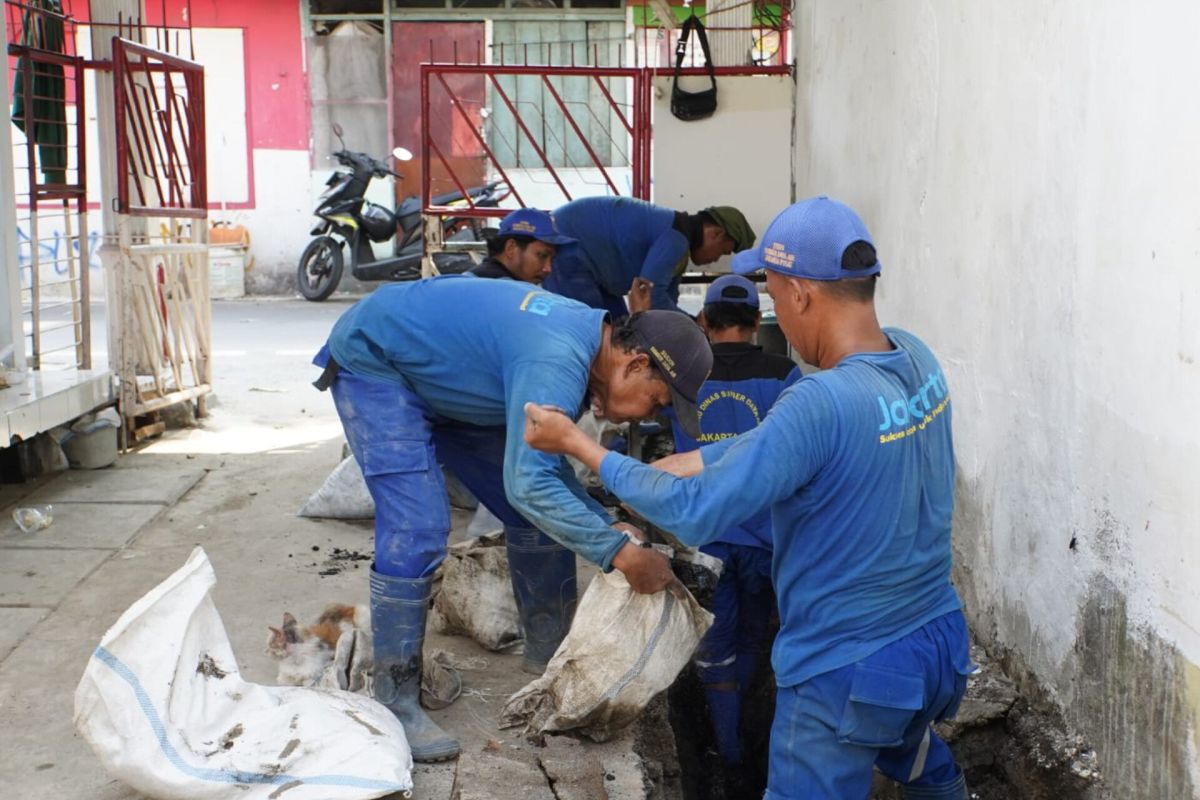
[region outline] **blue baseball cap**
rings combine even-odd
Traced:
[[[793,204],[779,214],[769,225],[759,246],[732,256],[733,272],[744,275],[765,268],[785,275],[815,280],[828,281],[867,277],[880,274],[881,266],[876,256],[875,248],[865,224],[849,206],[825,196],[819,196]]]
[[[534,208],[522,208],[512,212],[501,220],[496,238],[508,236],[524,236],[552,245],[565,245],[575,243],[575,239],[559,233],[551,213]]]
[[[713,282],[706,291],[704,305],[719,303],[743,304],[755,308],[759,308],[759,295],[754,282],[740,275],[724,275]]]

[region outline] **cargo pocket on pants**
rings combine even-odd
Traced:
[[[431,446],[422,440],[402,439],[372,442],[362,447],[363,462],[362,470],[376,502],[377,532],[382,521],[384,529],[439,532],[443,534],[449,530],[450,521],[444,485]]]
[[[840,742],[868,747],[883,748],[897,747],[903,743],[905,734],[917,713],[924,707],[924,679],[920,676],[859,663],[855,665],[851,688],[837,733]]]

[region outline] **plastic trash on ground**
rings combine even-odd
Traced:
[[[130,607],[102,639],[86,668],[75,694],[75,725],[109,773],[146,796],[167,800],[266,800],[283,796],[288,800],[342,800],[374,798],[411,790],[412,757],[400,722],[383,706],[366,697],[341,691],[255,685],[242,679],[220,617],[210,595],[216,576],[202,548],[195,548],[185,565]]]
[[[510,727],[524,724],[533,736],[571,730],[598,742],[607,741],[638,717],[653,697],[671,685],[690,658],[714,618],[685,590],[683,600],[666,590],[650,595],[635,593],[619,571],[597,574],[582,597],[569,633],[551,659],[544,674],[513,695],[501,711],[501,726]]]
[[[15,523],[23,533],[30,534],[47,528],[53,523],[53,505],[48,505],[29,507],[19,507],[14,510],[12,516]]]

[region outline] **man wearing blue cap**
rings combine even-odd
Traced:
[[[605,570],[620,569],[636,592],[655,592],[675,582],[667,560],[655,550],[635,546],[626,535],[637,530],[614,525],[606,510],[587,494],[564,459],[533,451],[522,441],[523,407],[527,401],[553,405],[576,417],[589,405],[616,423],[651,418],[670,405],[689,429],[699,434],[695,397],[711,367],[711,353],[700,329],[684,314],[650,310],[614,325],[605,313],[515,280],[488,281],[457,275],[381,287],[342,314],[314,363],[325,368],[317,387],[331,390],[348,442],[375,503],[375,546],[369,586],[374,646],[374,696],[401,720],[415,761],[439,761],[457,756],[460,746],[419,707],[421,660],[428,605],[436,570],[444,558],[450,521],[441,463],[503,522],[517,605],[525,635],[525,670],[540,673],[567,631],[575,603],[576,553]]]
[[[523,208],[514,211],[502,219],[497,234],[487,242],[488,257],[468,272],[480,277],[510,279],[541,285],[550,273],[552,260],[559,246],[573,244],[576,240],[558,232],[552,215],[539,209]]]
[[[714,622],[697,649],[693,660],[705,689],[709,715],[718,752],[728,767],[737,768],[743,763],[740,729],[742,701],[768,643],[768,626],[776,605],[770,581],[772,538],[770,512],[766,509],[729,527],[718,539],[699,548],[725,564],[714,597]],[[709,285],[698,320],[712,345],[713,368],[698,397],[701,435],[693,438],[679,424],[673,424],[676,453],[689,452],[704,444],[725,440],[758,426],[785,387],[801,377],[797,365],[785,356],[767,353],[752,343],[761,321],[758,290],[754,283],[741,275],[724,275]]]
[[[896,328],[880,329],[875,312],[874,286],[881,269],[867,228],[849,206],[819,196],[790,206],[771,223],[759,247],[734,258],[734,271],[745,273],[764,268],[781,329],[804,361],[822,368],[786,389],[762,424],[747,433],[660,461],[662,471],[597,447],[562,415],[529,405],[525,439],[536,448],[573,455],[597,471],[607,488],[649,520],[695,546],[710,541],[748,513],[771,509],[774,545],[772,576],[782,623],[772,654],[778,689],[771,743],[767,800],[867,798],[874,767],[901,783],[907,798],[968,799],[963,772],[930,723],[955,715],[971,669],[967,628],[950,575],[954,472],[949,389],[935,356],[916,336]]]
[[[615,320],[631,313],[624,300],[625,294],[646,295],[644,308],[678,310],[679,281],[689,262],[700,265],[715,263],[721,256],[751,248],[756,236],[741,211],[730,206],[711,206],[695,214],[679,212],[630,197],[601,196],[580,198],[557,208],[553,215],[559,232],[578,241],[559,249],[545,286],[547,290],[567,296],[591,306],[608,310]]]

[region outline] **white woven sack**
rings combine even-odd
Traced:
[[[302,517],[340,519],[372,519],[375,514],[375,506],[366,484],[361,468],[353,456],[348,456],[333,470],[322,485],[306,501],[298,513]]]
[[[666,590],[653,594],[635,593],[619,570],[595,576],[581,600],[570,631],[550,661],[544,674],[512,696],[500,713],[502,726],[525,724],[534,735],[570,730],[599,742],[606,741],[638,717],[653,697],[670,686],[688,661],[713,620],[712,614],[702,608],[686,589],[682,589],[683,600]]]
[[[465,634],[485,648],[494,651],[504,650],[521,639],[519,616],[512,589],[504,538],[499,534],[489,534],[450,546],[441,568],[441,582],[434,596],[429,623],[438,632],[450,635]]]
[[[210,595],[216,576],[202,548],[197,547],[182,567],[130,607],[104,636],[88,664],[75,695],[75,725],[109,773],[144,795],[162,800],[265,800],[285,795],[288,800],[356,800],[412,791],[412,757],[401,725],[390,711],[372,699],[347,692],[294,687],[267,687],[243,681],[220,617]]]

